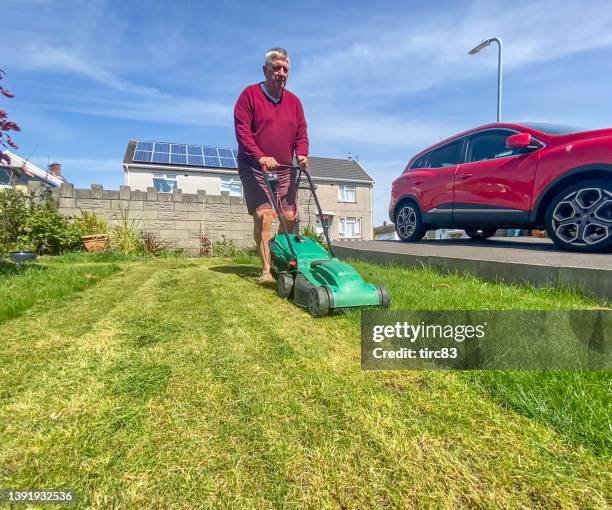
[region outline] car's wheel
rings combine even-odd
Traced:
[[[549,237],[559,246],[566,249],[583,252],[601,252],[612,248],[612,183],[608,180],[594,180],[572,185],[565,189],[554,197],[547,210],[545,218],[546,227]]]
[[[291,274],[283,271],[279,273],[277,280],[277,295],[283,298],[290,298],[293,288],[294,281]]]
[[[416,203],[410,200],[402,203],[395,217],[395,229],[401,241],[406,242],[413,242],[418,241],[426,234],[426,229],[423,224],[420,210]]]
[[[470,229],[465,229],[466,234],[473,240],[484,240],[489,238],[493,236],[497,229],[495,228],[482,228],[478,229],[472,228]]]
[[[308,309],[310,314],[314,317],[322,317],[328,314],[330,305],[330,300],[327,291],[324,287],[315,287],[310,290],[309,297]]]

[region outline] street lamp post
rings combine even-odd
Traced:
[[[482,42],[478,45],[470,50],[468,54],[472,55],[476,54],[484,48],[488,46],[493,42],[497,42],[498,46],[498,80],[497,103],[497,122],[501,122],[501,112],[502,90],[502,41],[499,37],[494,37],[486,40]]]

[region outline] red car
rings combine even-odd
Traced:
[[[546,229],[551,239],[561,248],[586,252],[606,251],[612,249],[612,129],[586,130],[556,125],[532,123],[495,123],[476,128],[451,137],[424,150],[410,160],[401,176],[393,182],[389,214],[401,241],[419,241],[429,229],[446,228],[463,228],[471,239],[484,239],[493,236],[497,228]]]

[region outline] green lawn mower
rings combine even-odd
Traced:
[[[277,294],[281,297],[291,299],[299,306],[307,309],[313,317],[322,317],[337,309],[373,306],[389,306],[390,298],[385,288],[366,283],[352,266],[336,258],[330,239],[327,225],[323,222],[323,229],[329,251],[311,238],[288,232],[286,224],[280,210],[280,205],[276,191],[278,180],[278,173],[269,171],[264,165],[263,174],[269,191],[272,204],[280,222],[282,234],[274,236],[270,241],[270,250],[273,273],[277,280]],[[318,210],[319,218],[323,219],[323,214],[310,173],[297,167],[285,167],[289,170],[297,170],[297,185],[298,190],[302,174],[306,174],[310,189]]]

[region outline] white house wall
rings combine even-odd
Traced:
[[[134,190],[146,191],[148,187],[153,187],[153,177],[154,173],[175,174],[177,179],[177,187],[185,193],[194,194],[199,190],[203,190],[212,195],[220,195],[221,174],[207,174],[203,172],[197,172],[174,171],[163,168],[153,171],[129,168],[128,172],[124,175],[124,184],[129,186]],[[237,173],[232,175],[237,177]]]

